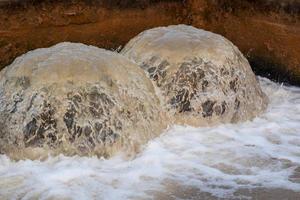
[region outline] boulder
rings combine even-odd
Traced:
[[[165,126],[162,112],[151,82],[137,65],[121,55],[117,53],[86,45],[71,43],[61,43],[50,48],[38,49],[19,57],[10,65],[0,72],[0,153],[4,153],[15,159],[44,157],[49,154],[54,155],[58,154],[88,156],[94,155],[107,157],[118,151],[122,151],[130,154],[138,150],[140,145],[160,134]]]
[[[174,25],[172,26],[155,28],[143,32],[134,38],[122,49],[121,54],[136,62],[145,72],[152,81],[161,100],[164,108],[174,120],[175,123],[202,126],[221,123],[245,121],[253,118],[261,113],[266,109],[268,101],[266,96],[262,91],[256,78],[247,60],[238,49],[230,41],[219,35],[190,26],[184,25]]]

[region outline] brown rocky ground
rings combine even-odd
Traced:
[[[254,70],[258,74],[268,76],[279,81],[286,81],[293,84],[300,85],[300,0],[167,0],[50,0],[0,0],[0,69],[10,63],[18,56],[32,49],[43,47],[47,47],[62,41],[80,42],[110,49],[114,49],[124,44],[141,31],[158,26],[183,23],[206,29],[223,35],[237,45],[248,58]]]

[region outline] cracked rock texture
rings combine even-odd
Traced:
[[[10,65],[0,72],[0,153],[5,153],[15,159],[44,157],[49,154],[84,155],[94,155],[107,157],[118,151],[124,152],[129,154],[136,153],[141,145],[161,133],[165,125],[166,120],[160,110],[159,102],[156,96],[151,82],[140,68],[126,58],[116,53],[90,46],[72,43],[61,43],[50,48],[34,50],[18,58]]]
[[[141,33],[130,41],[124,48],[121,53],[138,64],[146,73],[156,87],[158,96],[161,96],[162,103],[171,116],[175,116],[175,122],[184,124],[195,125],[206,125],[215,124],[223,122],[236,122],[248,120],[256,116],[265,110],[268,102],[266,95],[262,92],[254,74],[247,60],[238,49],[230,41],[219,35],[189,26],[183,25],[161,27],[148,30]]]

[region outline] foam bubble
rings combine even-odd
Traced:
[[[195,189],[204,192],[207,196],[233,198],[238,190],[258,188],[288,190],[300,193],[300,88],[283,86],[270,81],[264,78],[260,78],[260,82],[264,91],[269,97],[271,101],[266,113],[251,121],[237,124],[226,124],[214,127],[198,128],[178,126],[170,127],[164,134],[147,144],[142,152],[134,160],[124,160],[120,155],[107,160],[90,157],[69,157],[61,156],[48,158],[44,161],[35,161],[27,160],[15,162],[10,160],[4,155],[0,156],[0,199],[30,199],[34,198],[45,199],[53,198],[82,199],[144,199],[155,198],[159,199],[163,197],[190,199]],[[187,191],[187,196],[181,197],[179,194],[182,188],[194,188]]]

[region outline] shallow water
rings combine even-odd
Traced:
[[[33,161],[29,160],[14,162],[4,155],[0,155],[0,199],[152,199],[189,199],[194,198],[198,199],[229,198],[259,198],[259,190],[263,190],[270,194],[269,198],[273,198],[276,193],[300,198],[300,171],[300,88],[283,86],[260,77],[260,82],[264,91],[270,97],[270,104],[266,113],[252,121],[236,124],[228,124],[207,128],[197,128],[178,126],[170,127],[164,134],[147,144],[142,152],[133,160],[124,160],[121,155],[107,160],[95,158],[79,157],[67,157],[61,156],[50,158],[45,161]],[[247,191],[256,191],[256,196]]]

